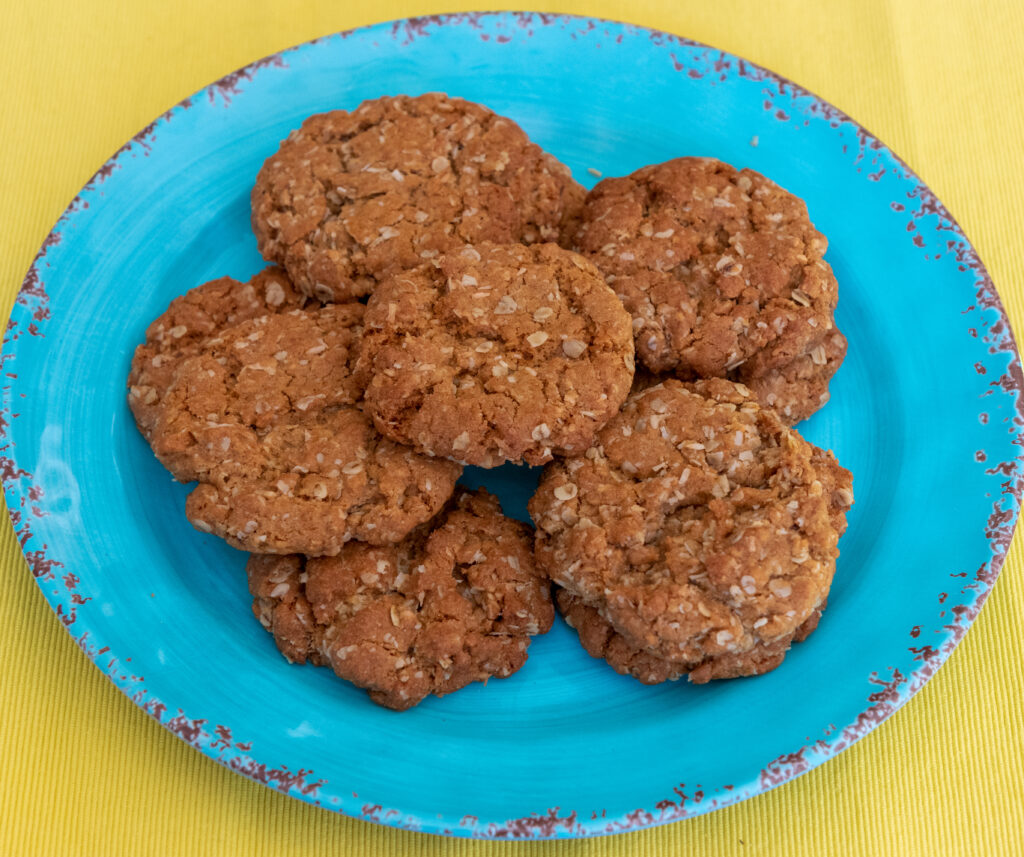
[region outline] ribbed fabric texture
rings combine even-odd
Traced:
[[[909,705],[860,743],[817,770],[766,795],[704,817],[628,836],[578,842],[511,844],[455,841],[393,831],[314,809],[230,773],[173,737],[123,697],[82,655],[51,612],[28,572],[6,521],[0,535],[0,855],[82,857],[230,855],[522,855],[903,855],[1024,855],[1024,679],[1024,561],[1018,537],[988,605],[951,660]],[[839,2],[705,0],[566,0],[546,3],[545,10],[621,19],[678,33],[742,55],[793,79],[842,108],[886,142],[924,178],[957,217],[989,268],[1017,331],[1024,330],[1024,209],[1019,201],[1024,162],[1024,7],[1015,0],[952,4],[913,0],[846,0]],[[473,8],[468,4],[371,0],[271,2],[256,0],[78,3],[38,0],[6,4],[0,57],[0,314],[4,317],[39,244],[76,191],[122,142],[180,98],[255,58],[326,33],[396,17]]]

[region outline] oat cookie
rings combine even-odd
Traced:
[[[172,382],[176,370],[183,360],[198,353],[205,341],[227,328],[252,318],[297,309],[309,300],[296,290],[282,269],[271,266],[245,283],[226,277],[205,283],[174,299],[166,311],[150,324],[146,332],[146,341],[136,349],[128,381],[129,391],[128,401],[140,430],[149,440],[156,418],[160,401]]]
[[[792,425],[810,416],[826,404],[830,399],[829,383],[846,356],[847,340],[838,329],[834,328],[823,337],[807,344],[805,352],[778,367],[767,369],[748,380],[747,384],[759,402],[775,409],[786,423]]]
[[[788,641],[824,602],[830,586],[847,509],[853,504],[851,477],[828,452],[816,448],[783,424],[775,411],[758,405],[747,388],[721,378],[688,383],[670,380],[630,396],[619,415],[607,424],[585,456],[554,462],[546,469],[529,509],[537,525],[537,562],[555,581],[601,615],[630,647],[666,660],[701,681],[700,666]]]
[[[447,509],[399,543],[376,547],[357,542],[349,542],[336,557],[326,558],[252,556],[247,567],[254,612],[289,661],[329,665],[342,678],[368,690],[374,702],[400,711],[415,705],[429,694],[444,695],[473,682],[510,676],[526,662],[529,636],[549,631],[554,617],[549,581],[535,569],[529,528],[502,515],[498,500],[483,490],[460,492]]]
[[[512,460],[541,465],[555,454],[580,453],[590,445],[596,432],[618,409],[628,393],[633,373],[633,346],[628,314],[589,262],[552,244],[530,246],[483,244],[465,247],[382,283],[368,303],[359,371],[370,378],[366,393],[367,409],[384,435],[430,454],[490,468]]]
[[[565,166],[533,144],[518,125],[480,105],[435,93],[416,97],[398,96],[367,101],[351,112],[339,110],[309,117],[262,167],[252,193],[252,222],[263,257],[284,265],[301,291],[324,300],[342,300],[371,293],[380,277],[412,267],[466,242],[528,243],[557,240],[562,223],[579,210],[584,192]]]
[[[632,314],[638,359],[655,373],[671,373],[679,378],[725,377],[742,382],[761,394],[758,380],[775,373],[766,390],[791,423],[818,408],[843,354],[830,345],[838,292],[834,275],[823,257],[828,241],[812,226],[804,203],[760,174],[705,158],[681,158],[639,169],[628,177],[604,179],[588,194],[579,227],[565,241],[595,261]],[[833,349],[833,360],[825,359],[820,349]]]
[[[451,462],[428,459],[382,438],[359,406],[362,389],[352,371],[361,330],[363,306],[355,302],[261,317],[238,324],[205,343],[201,352],[183,362],[161,403],[153,434],[153,449],[178,480],[201,482],[187,500],[186,513],[196,528],[215,533],[241,549],[272,553],[336,554],[351,537],[382,544],[399,539],[435,514],[449,498],[462,468]]]
[[[568,625],[576,630],[584,649],[593,657],[606,660],[618,673],[632,676],[644,684],[656,684],[686,676],[694,683],[705,683],[710,680],[757,675],[768,672],[780,665],[792,642],[802,642],[816,628],[822,614],[822,607],[817,608],[793,635],[768,643],[761,642],[745,652],[719,655],[695,665],[668,660],[654,655],[627,642],[597,610],[565,590],[559,589],[556,595],[557,605]]]

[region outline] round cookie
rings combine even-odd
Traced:
[[[444,695],[474,682],[510,676],[526,662],[530,636],[550,630],[554,615],[549,581],[535,569],[529,527],[503,516],[497,499],[481,490],[460,493],[444,512],[399,543],[376,547],[356,542],[348,543],[336,557],[313,559],[294,555],[281,557],[253,555],[247,564],[254,612],[289,661],[331,666],[338,676],[368,690],[373,702],[401,711],[415,705],[429,694]]]
[[[227,276],[205,283],[174,299],[166,311],[148,326],[145,342],[136,348],[128,381],[129,392],[128,401],[140,430],[149,440],[158,414],[160,401],[173,380],[175,371],[183,360],[198,353],[205,341],[225,329],[252,318],[292,310],[302,306],[309,300],[296,290],[282,269],[273,267],[263,270],[245,284]]]
[[[262,256],[283,265],[303,292],[324,300],[342,300],[371,293],[380,277],[412,267],[466,242],[528,243],[557,240],[562,224],[577,214],[585,192],[564,165],[532,143],[518,125],[478,104],[435,93],[415,97],[399,96],[366,101],[352,112],[338,110],[309,117],[263,165],[252,192],[252,223]]]
[[[639,169],[627,177],[604,179],[588,194],[579,226],[567,238],[567,244],[589,256],[601,269],[632,315],[638,359],[656,374],[670,372],[680,378],[727,377],[756,388],[756,380],[775,371],[791,377],[808,374],[807,390],[791,383],[786,398],[792,413],[804,414],[825,389],[842,356],[799,372],[790,365],[823,343],[835,329],[833,315],[837,300],[837,285],[830,266],[823,259],[828,241],[811,225],[804,202],[752,170],[739,171],[714,159],[681,158]]]
[[[628,393],[633,375],[633,344],[628,314],[589,261],[553,245],[482,245],[458,250],[381,283],[367,305],[359,372],[367,378],[366,407],[383,434],[426,453],[484,467],[494,467],[509,461],[543,464],[556,454],[580,453],[590,445],[597,430],[616,412]]]
[[[428,459],[381,437],[358,404],[363,390],[353,373],[364,308],[356,302],[260,317],[231,328],[205,343],[202,352],[184,361],[161,402],[151,441],[156,454],[178,480],[201,482],[188,499],[185,513],[196,528],[221,536],[237,548],[270,553],[336,554],[350,538],[383,544],[399,539],[434,515],[449,498],[462,468],[452,462]]]
[[[537,527],[536,560],[555,582],[595,609],[630,646],[679,665],[681,672],[788,640],[823,603],[830,587],[847,508],[852,505],[851,477],[830,455],[805,441],[772,410],[759,405],[745,387],[721,378],[688,383],[670,380],[630,396],[619,415],[607,424],[585,456],[555,462],[547,468],[529,508]]]
[[[760,643],[744,653],[721,655],[708,659],[695,666],[661,658],[628,643],[598,611],[564,589],[559,589],[555,595],[558,608],[569,626],[576,630],[583,647],[592,657],[605,660],[618,673],[632,676],[641,682],[650,685],[676,680],[686,675],[692,683],[702,684],[712,680],[757,675],[771,671],[781,664],[792,642],[803,642],[817,626],[824,606],[816,609],[791,637],[784,637],[770,643]]]

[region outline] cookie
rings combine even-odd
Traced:
[[[429,694],[446,695],[473,682],[510,676],[526,662],[530,636],[549,631],[554,617],[549,581],[535,569],[529,527],[503,516],[497,499],[482,490],[460,492],[444,512],[397,544],[376,547],[352,541],[334,558],[252,555],[247,566],[255,616],[272,635],[288,661],[330,666],[340,677],[368,690],[373,702],[399,711],[414,706]]]
[[[564,165],[532,143],[518,125],[478,104],[434,93],[416,97],[396,96],[367,101],[351,112],[339,110],[309,117],[263,165],[252,192],[252,223],[262,256],[283,265],[303,292],[325,301],[369,295],[381,277],[407,269],[468,242],[528,243],[557,240],[562,224],[577,213],[585,193]]]
[[[711,680],[758,675],[771,671],[781,664],[792,642],[803,642],[816,627],[823,611],[818,607],[793,635],[768,643],[760,643],[745,652],[719,655],[694,665],[667,660],[630,644],[595,609],[565,590],[559,589],[556,595],[557,605],[568,625],[576,630],[583,647],[592,657],[605,660],[618,673],[632,676],[644,684],[653,685],[687,676],[692,683],[702,684]]]
[[[542,464],[556,454],[580,453],[590,445],[597,430],[616,412],[628,393],[633,375],[633,344],[628,313],[590,262],[555,245],[497,245],[485,243],[441,255],[438,259],[382,282],[367,305],[359,371],[369,379],[365,406],[383,434],[422,452],[490,468],[508,461]]]
[[[362,387],[353,374],[364,309],[360,303],[347,303],[256,318],[230,328],[205,343],[201,352],[182,363],[161,402],[152,437],[154,452],[178,480],[201,482],[187,500],[186,515],[197,529],[217,534],[239,549],[271,553],[336,554],[350,538],[383,544],[399,539],[434,515],[449,498],[462,468],[452,462],[430,459],[382,438],[360,406]]]
[[[631,647],[678,665],[680,673],[789,640],[823,603],[830,587],[846,512],[853,502],[851,477],[830,454],[806,442],[771,409],[760,406],[746,387],[721,378],[688,383],[671,380],[631,395],[619,415],[607,424],[585,456],[553,462],[545,471],[528,508],[537,526],[536,562],[560,586],[595,609]]]
[[[756,375],[748,381],[748,386],[759,402],[776,410],[786,423],[792,425],[810,416],[826,404],[830,399],[829,383],[844,359],[847,351],[847,339],[838,329],[834,328],[821,339],[811,341],[805,352],[780,366]]]
[[[828,241],[812,226],[804,203],[760,174],[705,158],[681,158],[641,168],[627,177],[604,179],[588,194],[578,228],[565,239],[568,245],[588,256],[599,266],[632,315],[638,359],[653,372],[682,378],[719,377],[740,381],[760,393],[759,378],[788,378],[787,383],[765,382],[784,412],[801,418],[814,410],[843,356],[836,351],[832,360],[793,363],[831,342],[838,286],[824,255]]]
[[[128,381],[129,393],[128,400],[139,429],[148,440],[154,426],[162,397],[171,384],[176,370],[183,360],[198,353],[204,342],[226,328],[259,316],[289,311],[303,306],[309,300],[296,290],[282,269],[272,267],[264,270],[245,283],[226,277],[205,283],[174,299],[166,311],[149,325],[145,341],[135,351]]]

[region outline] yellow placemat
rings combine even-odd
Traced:
[[[137,709],[90,664],[54,617],[26,568],[9,523],[0,535],[0,855],[378,855],[813,855],[1024,855],[1024,658],[1024,558],[1017,538],[993,596],[961,646],[930,684],[888,723],[826,765],[766,795],[704,817],[622,837],[566,843],[495,844],[452,841],[385,829],[317,810],[234,775],[186,746]],[[679,33],[750,58],[802,84],[842,108],[883,139],[923,177],[957,217],[990,269],[1016,328],[1024,331],[1024,212],[1020,191],[1024,169],[1024,9],[1017,0],[980,3],[925,0],[850,0],[836,3],[648,0],[561,0],[543,9],[620,19]],[[0,316],[5,317],[34,252],[70,199],[117,146],[174,102],[250,60],[323,34],[391,18],[472,8],[477,4],[398,0],[267,2],[180,0],[174,4],[41,0],[4,5],[0,58]]]

